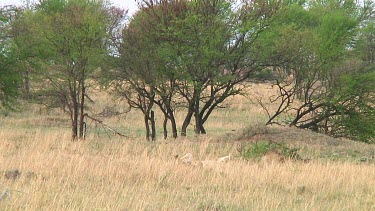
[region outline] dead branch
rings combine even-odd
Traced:
[[[293,88],[289,89],[286,88],[286,86],[281,85],[279,81],[277,81],[275,85],[277,85],[279,90],[279,95],[273,101],[270,97],[270,102],[276,102],[279,98],[281,101],[276,111],[269,119],[266,124],[267,125],[273,124],[277,122],[273,121],[276,118],[281,114],[287,110],[293,102],[294,98],[295,91],[297,91]]]
[[[255,98],[260,106],[261,106],[266,113],[269,119],[271,118],[271,115],[268,109],[262,101],[262,98],[260,97],[255,96]]]
[[[115,134],[115,135],[119,135],[120,136],[129,138],[129,137],[121,133],[107,125],[101,120],[90,116],[87,114],[85,114],[85,118],[86,116],[87,118],[92,120],[93,121],[98,123],[104,127],[105,128],[109,130]]]

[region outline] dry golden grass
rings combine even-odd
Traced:
[[[0,193],[6,190],[10,190],[10,197],[3,198],[0,202],[0,210],[375,210],[375,165],[371,163],[360,163],[355,159],[343,159],[337,162],[330,159],[319,159],[326,155],[331,155],[337,148],[340,152],[358,151],[359,156],[366,152],[365,147],[373,151],[373,146],[344,140],[334,140],[305,131],[300,132],[273,128],[266,133],[236,141],[233,134],[250,124],[258,122],[266,117],[259,107],[243,96],[228,101],[228,108],[215,112],[206,129],[213,135],[163,141],[159,140],[155,143],[147,143],[143,138],[143,124],[137,112],[133,111],[124,116],[108,118],[104,121],[134,138],[109,137],[102,131],[97,132],[94,123],[89,123],[89,138],[82,142],[70,142],[69,120],[57,110],[48,114],[36,108],[30,108],[23,113],[13,114],[3,118],[0,125]],[[293,146],[301,147],[302,156],[314,159],[308,163],[287,161],[283,163],[247,161],[241,159],[237,150],[239,142],[245,143],[262,139],[271,139],[285,142]],[[190,166],[176,161],[175,155],[182,156],[190,152],[198,160],[213,160],[231,154],[232,159],[228,162],[206,166]],[[10,179],[4,176],[6,170],[19,170],[21,174],[20,178]],[[109,103],[103,101],[95,105],[95,109],[99,111]],[[178,113],[178,121],[182,120],[182,115]],[[120,110],[122,105],[116,105]]]
[[[8,131],[3,131],[0,136],[2,141],[0,145],[1,156],[0,165],[3,170],[17,169],[21,171],[20,179],[11,180],[1,177],[1,190],[11,189],[11,197],[0,201],[0,210],[161,210],[292,210],[370,210],[375,208],[375,166],[371,164],[358,164],[346,162],[314,162],[309,163],[291,162],[270,164],[243,161],[237,156],[234,144],[204,140],[199,143],[181,140],[171,143],[146,144],[138,140],[122,140],[118,139],[106,140],[91,139],[84,142],[75,143],[69,142],[70,134],[66,132],[53,132],[46,134],[40,131],[32,133],[23,130],[14,135]],[[227,163],[223,163],[212,168],[196,167],[186,165],[176,162],[174,154],[182,155],[189,151],[200,160],[211,159],[232,153],[236,158]],[[34,172],[36,177],[26,178],[27,172]]]

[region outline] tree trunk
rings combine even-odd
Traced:
[[[145,113],[144,116],[144,120],[146,131],[146,140],[149,141],[150,141],[150,131],[149,122],[149,118],[147,113]]]
[[[77,139],[78,133],[78,115],[79,111],[76,92],[76,87],[74,86],[72,95],[73,105],[73,115],[72,132],[72,141],[75,141]],[[75,83],[74,84],[75,86]]]
[[[167,98],[163,98],[163,102],[157,101],[156,102],[160,109],[163,113],[164,114],[163,129],[164,135],[164,139],[167,139],[168,135],[167,125],[168,121],[169,119],[171,123],[172,133],[173,138],[177,138],[178,135],[176,122],[173,111],[172,107],[170,106],[170,102],[171,100]]]
[[[181,131],[181,136],[186,137],[187,133],[186,133],[188,125],[189,125],[193,114],[194,114],[194,112],[193,108],[192,108],[189,106],[188,112],[184,120]]]
[[[73,113],[72,128],[72,141],[75,141],[78,137],[78,108],[75,104]]]
[[[85,127],[84,116],[84,112],[85,94],[85,87],[84,80],[82,80],[81,83],[81,88],[80,86],[81,91],[81,95],[80,104],[80,110],[79,119],[80,117],[79,126],[79,138],[86,138],[84,137]]]
[[[71,122],[72,128],[72,134],[71,141],[75,141],[77,137],[77,130],[78,132],[77,127],[76,120],[73,119]]]
[[[195,130],[196,134],[206,134],[206,131],[204,127],[204,123],[202,119],[199,115],[197,115],[199,116],[195,115],[195,119],[196,125]]]
[[[151,135],[152,141],[155,141],[156,139],[156,130],[155,121],[154,112],[155,111],[151,110],[151,119],[150,117],[151,125],[152,132]]]
[[[201,118],[199,122],[201,124],[199,126],[200,134],[206,134],[206,131],[204,127],[204,124]]]
[[[168,135],[167,126],[168,119],[168,115],[164,113],[163,129],[164,139],[167,139]]]
[[[174,138],[176,139],[178,137],[177,126],[175,118],[173,113],[174,112],[170,113],[170,118],[172,130],[173,139]]]
[[[190,122],[195,110],[195,103],[197,98],[200,99],[197,96],[197,91],[194,91],[193,96],[193,98],[189,101],[188,110],[188,111],[185,117],[182,127],[181,132],[181,136],[186,137],[187,133],[186,135],[187,128],[190,123]]]
[[[194,109],[195,125],[195,132],[196,134],[200,134],[201,132],[201,128],[200,130],[201,123],[199,115],[199,98],[195,100],[195,102],[196,100]]]

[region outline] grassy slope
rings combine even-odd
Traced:
[[[74,143],[70,142],[69,123],[65,116],[54,110],[49,114],[36,107],[29,107],[23,113],[13,114],[3,118],[0,124],[0,171],[19,169],[22,173],[19,179],[11,180],[0,176],[0,191],[11,189],[11,198],[6,198],[0,201],[0,210],[25,210],[89,210],[93,209],[106,210],[251,210],[300,210],[304,209],[311,210],[373,210],[375,206],[375,166],[372,162],[366,163],[357,162],[363,156],[372,156],[375,151],[375,146],[344,140],[335,139],[306,131],[274,127],[266,128],[258,127],[244,128],[249,125],[253,125],[265,118],[260,108],[248,99],[241,97],[229,101],[227,108],[216,112],[207,126],[210,135],[201,137],[191,136],[187,139],[160,141],[156,143],[147,143],[139,136],[143,135],[141,118],[133,111],[125,116],[106,118],[105,121],[133,138],[122,138],[106,135],[101,128],[89,122],[90,130],[89,138],[84,142]],[[258,140],[271,140],[285,143],[290,146],[301,148],[302,157],[314,159],[310,163],[294,162],[267,164],[242,160],[237,150],[238,145]],[[234,158],[228,163],[205,168],[189,166],[176,162],[173,155],[182,155],[190,151],[197,160],[208,160],[231,154]],[[93,107],[99,112],[106,106],[115,106],[118,110],[122,109],[121,104],[114,105],[103,99]],[[262,87],[255,87],[252,91],[263,93],[267,91]],[[178,113],[178,122],[184,118]],[[28,177],[27,172],[32,172],[36,174]],[[157,121],[162,121],[160,116]]]

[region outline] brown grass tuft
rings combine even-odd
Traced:
[[[285,161],[285,157],[279,152],[275,150],[270,150],[262,157],[260,162],[263,163],[267,164],[274,163],[284,163]]]

